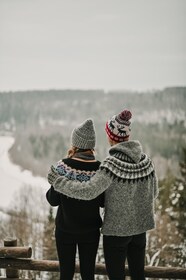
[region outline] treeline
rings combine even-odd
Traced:
[[[119,111],[124,108],[130,108],[134,113],[135,119],[148,123],[152,121],[151,117],[148,119],[141,119],[147,113],[159,112],[159,118],[157,122],[170,117],[166,113],[172,111],[172,115],[177,114],[177,118],[181,117],[182,112],[185,111],[186,97],[186,87],[182,88],[167,88],[161,91],[147,92],[143,93],[131,92],[110,92],[106,93],[101,90],[91,90],[87,91],[73,90],[59,90],[37,91],[15,92],[0,93],[0,123],[2,128],[3,123],[13,123],[17,126],[24,125],[38,124],[39,121],[44,120],[46,123],[51,121],[60,120],[64,122],[68,120],[74,120],[84,118],[88,115],[93,117],[97,120],[104,121],[109,116]],[[162,115],[162,110],[165,112],[165,116]]]
[[[14,146],[11,151],[12,160],[17,163],[41,175],[45,175],[49,164],[65,154],[70,145],[70,135],[73,128],[87,118],[93,118],[95,124],[97,135],[97,145],[96,150],[98,159],[102,160],[107,155],[108,145],[104,130],[106,120],[123,109],[128,108],[133,112],[132,135],[132,139],[139,139],[142,143],[145,151],[153,157],[164,159],[169,166],[164,166],[165,172],[168,167],[175,169],[175,163],[182,159],[182,150],[185,146],[186,132],[186,87],[169,88],[159,91],[141,93],[135,92],[105,92],[101,90],[59,90],[14,92],[0,93],[0,131],[10,131],[15,135],[16,141]]]

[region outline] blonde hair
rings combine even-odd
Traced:
[[[67,152],[67,153],[66,157],[71,158],[72,158],[75,153],[76,153],[78,149],[79,148],[75,147],[72,146]]]
[[[72,146],[67,152],[67,156],[65,157],[71,158],[78,152],[79,148],[77,147]],[[89,149],[91,150],[88,149],[87,151],[87,149],[84,151],[94,155],[95,152],[94,149]]]

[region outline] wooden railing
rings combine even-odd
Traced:
[[[17,240],[4,240],[4,247],[0,247],[0,268],[6,269],[6,277],[1,279],[9,279],[16,280],[20,279],[19,276],[19,270],[45,271],[55,272],[59,272],[59,261],[39,260],[35,260],[31,259],[32,251],[31,247],[17,247]],[[145,266],[145,276],[149,278],[176,279],[186,279],[186,268],[164,267],[159,267]],[[106,275],[106,270],[104,264],[96,264],[95,274],[100,275]],[[126,265],[126,276],[130,276],[129,271]],[[76,266],[76,272],[79,273],[79,263]]]

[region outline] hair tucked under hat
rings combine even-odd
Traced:
[[[129,110],[125,110],[120,113],[121,114],[115,115],[111,118],[111,119],[107,121],[105,129],[107,134],[111,140],[115,141],[116,142],[122,142],[128,139],[131,129],[130,124],[132,123],[128,120],[130,120],[132,116],[132,114]]]
[[[94,127],[93,122],[91,119],[88,119],[74,129],[72,132],[71,138],[71,142],[72,146],[82,149],[93,149],[95,148],[96,136]]]

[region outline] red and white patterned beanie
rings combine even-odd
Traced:
[[[105,129],[107,134],[111,140],[115,141],[116,142],[122,142],[128,140],[128,139],[130,135],[131,127],[131,123],[129,120],[131,119],[132,115],[132,114],[129,110],[125,110],[120,113],[121,114],[115,115],[111,118],[111,119],[107,121]]]

